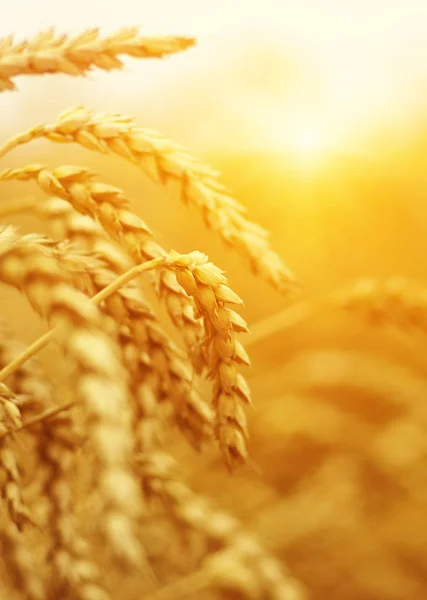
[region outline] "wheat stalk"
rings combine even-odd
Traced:
[[[51,326],[56,327],[66,355],[75,364],[77,375],[74,382],[75,396],[81,400],[86,409],[88,428],[97,456],[96,477],[104,500],[103,525],[104,531],[114,550],[125,560],[135,563],[141,561],[141,549],[133,533],[133,520],[139,513],[140,501],[131,475],[126,466],[130,449],[129,441],[130,423],[124,372],[117,358],[117,351],[111,340],[99,330],[99,315],[94,305],[83,295],[70,285],[68,275],[59,266],[42,239],[32,236],[19,237],[9,228],[0,233],[0,279],[24,292],[37,312],[48,318]]]
[[[162,58],[168,55],[185,50],[194,45],[195,40],[191,38],[171,36],[165,37],[143,37],[139,35],[138,28],[124,28],[112,34],[101,37],[97,28],[86,30],[77,36],[55,35],[54,28],[43,32],[33,38],[16,44],[12,35],[0,40],[0,91],[17,89],[12,79],[21,75],[36,75],[61,73],[74,76],[86,75],[88,71],[94,67],[107,71],[123,68],[123,64],[119,58],[120,54],[138,58]]]
[[[205,589],[212,588],[220,590],[225,596],[237,594],[239,598],[263,598],[271,600],[302,600],[304,596],[302,589],[281,568],[277,561],[266,553],[255,537],[245,530],[236,519],[211,507],[209,502],[193,493],[182,481],[177,480],[175,472],[175,462],[166,453],[142,454],[136,457],[143,479],[144,491],[147,495],[154,494],[162,498],[168,510],[180,526],[197,532],[202,535],[211,552],[203,560],[201,570],[182,580],[178,580],[150,598],[164,600],[196,594]]]
[[[296,285],[295,278],[279,257],[270,247],[267,232],[259,226],[247,220],[243,215],[244,209],[230,194],[227,188],[219,182],[217,172],[207,165],[188,154],[184,148],[158,133],[138,127],[131,118],[115,114],[103,114],[95,115],[90,110],[80,107],[63,112],[52,125],[40,124],[5,143],[0,150],[0,158],[19,145],[27,143],[42,136],[52,141],[64,143],[70,142],[79,144],[91,150],[119,155],[139,167],[155,181],[177,187],[177,195],[184,203],[193,205],[199,209],[207,226],[218,232],[228,247],[236,248],[248,259],[254,271],[275,287],[283,291],[294,290]]]
[[[37,477],[43,480],[42,489],[47,502],[48,512],[42,529],[53,537],[49,551],[51,557],[52,577],[48,586],[50,591],[58,596],[68,590],[81,600],[92,600],[95,593],[100,599],[109,597],[99,584],[99,573],[95,564],[86,551],[86,543],[79,533],[75,523],[75,499],[71,486],[72,477],[76,454],[81,438],[70,415],[57,414],[28,426],[31,421],[26,421],[26,430],[32,434],[35,444],[34,450],[38,460]],[[44,415],[43,408],[54,405],[54,392],[40,366],[34,357],[10,375],[8,382],[15,393],[27,394],[22,401],[14,395],[14,404],[25,414],[36,412],[37,416]],[[0,368],[13,361],[22,349],[22,344],[9,336],[0,339]],[[9,545],[15,538],[10,528],[6,528],[4,535],[8,535]],[[16,424],[16,431],[20,431],[23,427],[21,419]],[[24,517],[28,520],[28,510],[25,506]],[[21,524],[13,519],[19,529]],[[28,598],[32,599],[32,593],[27,593]],[[4,384],[0,384],[0,388],[5,388]]]
[[[34,410],[38,411],[41,406],[47,406],[53,403],[52,390],[41,367],[33,358],[29,360],[11,373],[6,381],[7,385],[16,396],[15,404],[24,415],[31,414]],[[12,337],[10,333],[0,329],[0,370],[15,360],[22,352],[25,348],[25,346]]]
[[[427,330],[427,301],[425,291],[412,283],[400,277],[394,277],[385,281],[370,279],[362,280],[350,287],[334,291],[319,298],[298,303],[273,316],[254,324],[251,328],[251,336],[246,345],[255,344],[281,330],[296,326],[312,318],[329,314],[335,314],[337,310],[364,317],[371,325],[390,325],[401,330]]]

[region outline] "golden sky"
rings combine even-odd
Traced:
[[[356,135],[378,121],[392,119],[422,102],[427,88],[427,44],[424,37],[427,26],[427,0],[150,0],[122,0],[116,3],[99,0],[37,0],[16,0],[7,3],[7,18],[0,21],[0,34],[16,33],[17,37],[25,37],[51,25],[62,31],[78,31],[87,27],[99,26],[107,32],[122,26],[139,25],[146,34],[179,33],[201,37],[197,49],[159,65],[128,61],[127,73],[106,77],[96,75],[96,87],[74,81],[61,84],[25,82],[20,87],[26,94],[2,101],[13,118],[26,121],[29,111],[28,97],[43,89],[51,95],[45,113],[57,110],[53,97],[66,95],[70,103],[89,100],[96,105],[102,98],[105,108],[135,111],[139,105],[150,115],[150,98],[155,98],[157,114],[165,121],[171,92],[185,122],[186,106],[189,120],[197,112],[208,109],[208,116],[217,115],[224,128],[236,121],[236,144],[246,145],[256,137],[261,145],[289,139],[306,146],[327,138],[332,145],[341,143],[343,137]],[[215,145],[218,127],[210,128],[205,123],[200,132],[205,143]],[[119,96],[119,90],[133,89],[133,102]],[[248,129],[253,126],[253,135],[244,135],[244,120]],[[63,108],[62,98],[58,99],[58,110]],[[142,105],[135,101],[140,94]]]

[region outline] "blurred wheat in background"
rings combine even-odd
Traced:
[[[424,197],[425,112],[410,98],[425,80],[413,69],[402,94],[386,74],[387,44],[378,55],[384,84],[379,86],[360,54],[348,80],[346,59],[326,43],[316,71],[308,69],[302,50],[274,36],[228,34],[217,52],[216,35],[187,36],[144,36],[133,26],[108,34],[95,28],[69,34],[50,29],[24,37],[6,36],[0,42],[0,101],[4,102],[4,125],[0,149],[0,270],[3,320],[0,331],[0,599],[72,600],[216,598],[274,600],[423,600],[427,592],[426,534],[427,480],[425,335],[427,328]],[[210,160],[211,166],[174,140],[175,135]],[[390,74],[402,81],[405,52]],[[177,17],[172,6],[162,17],[166,28]],[[364,31],[366,46],[378,33],[377,25]],[[369,93],[349,94],[348,84],[355,90],[370,82]],[[393,2],[383,20],[392,31]],[[227,7],[218,2],[217,13],[224,19]],[[426,11],[412,3],[419,17]]]

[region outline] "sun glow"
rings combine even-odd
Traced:
[[[294,152],[302,157],[311,158],[319,157],[321,155],[328,149],[328,137],[325,131],[320,128],[313,125],[306,125],[296,130],[290,141],[291,148]]]
[[[312,169],[321,165],[330,155],[334,145],[332,141],[331,132],[319,123],[311,122],[308,120],[297,123],[293,123],[282,129],[275,127],[274,134],[269,136],[269,144],[271,148],[275,148],[279,150],[283,150],[295,164],[305,169]]]

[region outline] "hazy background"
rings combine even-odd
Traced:
[[[9,4],[0,26],[0,34],[16,33],[18,40],[49,26],[71,33],[96,25],[109,32],[121,26],[138,25],[146,35],[174,33],[200,37],[196,48],[163,61],[126,60],[125,71],[108,74],[95,71],[86,80],[57,76],[17,78],[18,92],[1,95],[2,138],[40,122],[52,120],[64,109],[75,104],[133,115],[141,125],[165,132],[217,167],[253,219],[271,230],[273,244],[303,283],[302,299],[312,298],[366,276],[385,277],[397,274],[416,280],[421,289],[426,282],[427,220],[426,216],[427,80],[427,5],[426,1],[264,0],[122,1],[117,5],[85,0],[71,3],[18,0]],[[180,448],[189,479],[252,526],[311,590],[314,600],[420,600],[426,598],[427,426],[425,340],[412,330],[401,336],[344,315],[333,314],[275,334],[250,347],[254,367],[248,374],[257,410],[252,426],[251,452],[254,464],[231,479],[215,458],[206,478],[206,458],[196,459],[185,449]],[[289,302],[249,275],[240,258],[231,255],[211,233],[207,235],[196,212],[171,201],[128,164],[69,146],[56,146],[40,141],[19,149],[3,160],[3,167],[41,161],[53,166],[70,162],[92,166],[108,181],[123,187],[164,246],[183,251],[201,249],[227,271],[231,284],[245,300],[244,315],[252,324],[281,310]],[[32,340],[41,327],[17,294],[4,293],[4,312],[22,338]],[[30,185],[14,183],[2,186],[6,198],[35,191]],[[36,220],[26,217],[13,220],[27,230],[44,228]]]

